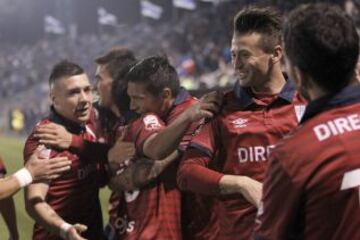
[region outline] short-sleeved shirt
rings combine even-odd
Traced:
[[[277,95],[272,97],[271,101],[263,101],[256,99],[254,95],[249,88],[242,88],[237,84],[234,89],[226,94],[224,100],[224,105],[219,115],[209,123],[204,125],[198,132],[190,144],[189,148],[194,149],[207,157],[207,162],[202,165],[223,174],[247,176],[258,181],[262,182],[267,168],[268,158],[269,154],[277,142],[295,128],[300,120],[305,108],[305,102],[295,90],[293,82],[288,80],[281,92]],[[216,207],[220,226],[219,239],[247,239],[250,237],[253,227],[257,209],[240,194],[233,194],[218,197],[218,203]],[[193,191],[203,192],[205,189],[194,189]],[[209,189],[209,194],[213,193],[215,189]],[[188,182],[187,185],[195,184]]]
[[[97,159],[90,159],[81,155],[73,153],[69,151],[61,151],[54,149],[45,149],[40,154],[44,157],[66,156],[72,161],[71,170],[58,178],[49,182],[49,188],[46,197],[46,201],[53,210],[62,218],[67,222],[71,224],[80,223],[88,226],[88,230],[83,235],[85,238],[95,240],[102,239],[102,217],[99,199],[98,195],[99,191],[98,178],[98,164]],[[63,118],[52,109],[50,116],[42,120],[38,125],[42,125],[52,122],[62,125],[72,134],[80,135],[85,139],[89,141],[95,141],[96,137],[93,132],[94,128],[92,122],[82,125],[73,123]],[[33,240],[44,240],[42,239],[57,240],[62,238],[50,233],[38,223],[34,224]],[[28,138],[25,144],[24,154],[25,163],[39,144],[37,140],[32,133]]]
[[[6,169],[3,161],[0,155],[0,178],[3,178],[6,174]]]
[[[360,154],[360,86],[349,86],[334,96],[330,97],[326,96],[309,104],[301,124],[295,132],[287,137],[277,145],[271,157],[269,168],[263,187],[263,207],[259,209],[255,235],[255,239],[332,239],[336,240],[349,239],[360,239]]]

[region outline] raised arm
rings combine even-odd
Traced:
[[[107,155],[110,148],[108,144],[86,140],[83,135],[79,134],[79,135],[72,134],[66,130],[64,126],[54,123],[49,123],[38,126],[35,130],[33,137],[38,140],[38,142],[52,148],[64,150],[68,150],[82,155],[89,156],[89,159],[96,161],[105,162],[107,161]]]
[[[182,138],[191,124],[200,120],[204,118],[212,118],[214,114],[218,112],[220,108],[222,99],[223,96],[221,92],[212,92],[207,94],[198,102],[186,110],[173,122],[164,129],[158,133],[147,139],[144,144],[143,151],[145,155],[151,159],[163,159],[170,154],[176,149],[180,142]]]

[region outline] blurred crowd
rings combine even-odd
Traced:
[[[194,11],[181,11],[176,18],[169,22],[159,23],[153,20],[145,19],[138,24],[133,26],[122,25],[112,29],[102,29],[98,34],[86,35],[80,35],[72,38],[64,35],[57,36],[49,35],[34,44],[29,45],[3,44],[0,48],[0,100],[2,110],[0,116],[0,131],[7,128],[9,119],[9,112],[13,109],[20,109],[23,113],[26,120],[25,125],[25,133],[48,109],[49,103],[47,99],[48,86],[47,82],[49,73],[54,64],[63,59],[69,59],[77,63],[84,68],[92,80],[95,72],[94,59],[114,46],[124,46],[133,50],[140,58],[155,54],[166,54],[172,63],[176,67],[181,78],[182,85],[190,90],[204,90],[219,87],[224,88],[232,84],[235,80],[232,73],[230,48],[231,34],[231,20],[236,11],[244,4],[248,4],[249,1],[230,1],[215,6]],[[359,7],[357,1],[346,1],[345,7],[354,17],[358,16]],[[284,4],[284,8],[279,10],[285,11],[288,5]]]

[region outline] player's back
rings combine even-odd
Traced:
[[[323,112],[306,122],[278,148],[278,156],[282,155],[282,164],[285,170],[289,174],[297,189],[301,189],[299,212],[294,213],[297,220],[292,225],[301,226],[300,233],[306,239],[360,239],[360,142],[360,94],[356,94],[357,103],[349,104]],[[302,147],[304,151],[299,151]]]

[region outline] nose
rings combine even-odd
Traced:
[[[234,57],[233,60],[233,64],[235,69],[241,69],[243,65],[243,62],[242,62],[240,57]]]
[[[132,111],[136,111],[137,108],[136,105],[134,101],[130,99],[130,110]]]
[[[82,90],[79,97],[80,102],[91,102],[91,99],[92,95],[91,91],[87,92],[87,91]]]

